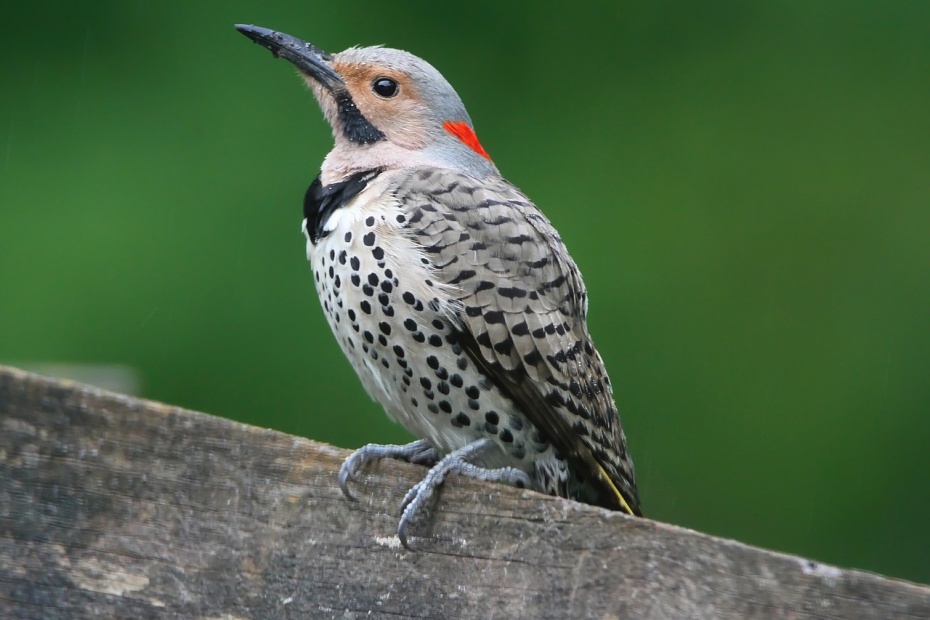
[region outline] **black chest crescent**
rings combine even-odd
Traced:
[[[367,187],[368,183],[378,175],[381,171],[363,171],[352,175],[343,181],[323,186],[319,174],[309,186],[304,198],[303,213],[306,220],[306,229],[311,241],[314,245],[329,233],[325,230],[326,223],[333,212],[344,206]]]

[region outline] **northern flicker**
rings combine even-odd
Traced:
[[[293,63],[314,94],[333,131],[334,145],[305,196],[303,228],[317,292],[330,327],[369,395],[419,440],[405,446],[367,445],[345,460],[338,481],[348,497],[348,482],[368,460],[390,457],[431,466],[427,476],[405,495],[397,534],[406,547],[408,528],[449,472],[516,485],[641,516],[633,468],[605,367],[586,328],[587,294],[578,269],[551,223],[521,191],[504,179],[478,140],[468,114],[452,86],[427,62],[407,52],[381,47],[353,47],[333,56],[295,37],[264,28],[238,24],[236,29],[277,56]]]

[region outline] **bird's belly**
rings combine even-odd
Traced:
[[[452,317],[453,302],[448,290],[435,281],[421,250],[402,231],[403,213],[395,206],[368,207],[361,214],[344,213],[331,225],[331,231],[314,245],[308,241],[308,257],[313,268],[316,287],[330,327],[370,396],[384,407],[389,416],[417,437],[424,438],[442,452],[450,452],[485,436],[493,439],[503,450],[486,458],[482,464],[488,467],[517,466],[529,471],[541,460],[553,460],[552,467],[558,467],[550,444],[502,392],[475,365],[459,343]]]

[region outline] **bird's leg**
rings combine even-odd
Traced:
[[[357,450],[344,461],[341,467],[338,480],[340,488],[349,499],[353,499],[348,489],[348,483],[363,465],[373,460],[389,458],[405,461],[410,463],[431,466],[439,462],[439,456],[435,449],[424,440],[420,440],[404,445],[392,445],[368,444]]]
[[[397,530],[398,537],[405,548],[409,549],[406,533],[408,527],[418,516],[448,474],[454,472],[483,481],[502,482],[522,488],[530,488],[532,484],[528,474],[514,467],[506,467],[495,469],[488,469],[468,462],[497,446],[489,438],[481,438],[445,456],[432,467],[424,478],[408,491],[401,504],[402,514]]]

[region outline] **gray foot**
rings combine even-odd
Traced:
[[[357,450],[345,460],[340,470],[338,481],[342,491],[349,499],[353,499],[348,489],[348,484],[362,466],[373,460],[391,458],[417,464],[432,466],[439,462],[438,453],[424,440],[420,440],[404,445],[389,445],[369,444]]]
[[[522,488],[530,488],[532,484],[528,474],[516,468],[508,467],[496,469],[487,469],[473,464],[467,461],[476,457],[496,446],[490,439],[484,438],[475,441],[462,448],[451,453],[434,465],[423,479],[408,491],[401,505],[403,511],[397,530],[398,538],[405,548],[409,549],[407,541],[407,530],[410,524],[415,521],[437,489],[443,482],[447,474],[455,472],[480,480],[506,483]]]

